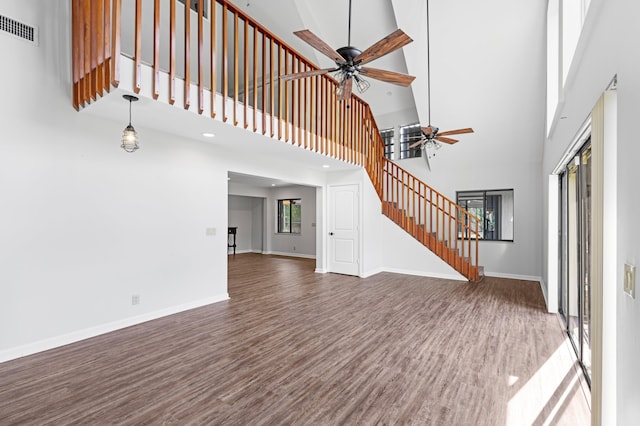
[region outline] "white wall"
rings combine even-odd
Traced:
[[[269,191],[269,196],[266,200],[266,226],[268,238],[267,245],[267,249],[268,253],[279,254],[288,254],[298,256],[311,257],[315,257],[316,251],[316,188],[307,186],[291,185],[293,186],[275,187]],[[277,201],[280,199],[296,199],[298,198],[302,200],[302,228],[300,234],[281,234],[277,233]]]
[[[617,182],[616,195],[605,189],[605,199],[617,199],[617,224],[614,228],[617,254],[613,264],[605,264],[604,291],[614,290],[618,309],[610,318],[605,317],[605,333],[607,320],[614,320],[617,342],[616,407],[603,406],[603,424],[634,425],[640,417],[640,342],[636,328],[640,322],[640,303],[638,298],[632,299],[624,295],[622,277],[624,262],[640,265],[640,229],[637,225],[640,202],[636,183],[640,181],[640,169],[637,164],[640,153],[640,146],[637,142],[637,120],[640,101],[640,56],[629,53],[637,50],[637,42],[640,38],[640,3],[622,0],[592,0],[591,5],[567,80],[560,112],[564,119],[557,121],[544,147],[543,173],[549,174],[560,161],[563,153],[577,134],[582,124],[589,116],[591,110],[614,76],[618,75],[617,98],[617,159],[614,165],[609,165],[605,152],[605,174],[616,174]],[[602,392],[606,405],[607,395],[606,390]],[[555,270],[548,270],[545,274],[556,274]],[[546,200],[547,189],[545,184],[543,191]],[[605,347],[605,369],[607,363]]]
[[[3,101],[0,106],[4,134],[0,140],[0,198],[4,207],[0,211],[0,282],[3,290],[0,299],[0,361],[173,312],[227,298],[226,271],[227,182],[225,166],[216,147],[144,129],[144,147],[134,154],[127,154],[119,147],[124,121],[115,122],[76,112],[71,106],[69,1],[28,1],[1,2],[0,13],[40,28],[40,43],[37,47],[0,33],[0,51],[12,58],[11,65],[0,69]],[[217,236],[207,236],[206,228],[217,228]],[[132,306],[133,294],[140,295],[140,304]]]
[[[258,198],[233,195],[230,194],[228,198],[228,227],[237,227],[236,234],[236,253],[249,252],[262,252],[263,248],[262,244],[263,226],[264,222],[263,217],[263,198]],[[229,249],[230,254],[232,249]]]

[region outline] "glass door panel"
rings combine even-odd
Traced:
[[[579,299],[580,295],[579,286],[579,249],[578,245],[579,241],[578,234],[579,229],[578,224],[578,164],[575,162],[569,166],[568,172],[567,205],[567,227],[568,237],[567,270],[568,274],[567,291],[567,322],[568,332],[579,354],[580,342]]]
[[[581,227],[580,244],[581,250],[580,254],[581,302],[581,347],[582,351],[581,358],[583,365],[589,376],[591,375],[591,302],[591,262],[590,258],[591,250],[591,147],[587,146],[585,150],[581,153],[580,176],[580,204],[581,212],[580,217]]]

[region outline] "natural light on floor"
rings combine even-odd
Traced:
[[[542,425],[555,424],[569,400],[577,391],[581,393],[580,372],[576,370],[569,346],[568,337],[526,383],[522,383],[522,379],[512,375],[508,376],[508,383],[515,393],[508,403],[506,422],[507,426],[518,425]]]

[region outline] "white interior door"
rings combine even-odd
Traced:
[[[359,237],[358,233],[359,227],[359,187],[356,183],[349,185],[337,185],[329,187],[328,239],[329,243],[329,272],[351,275],[359,275]]]

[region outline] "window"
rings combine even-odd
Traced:
[[[197,13],[198,13],[198,6],[199,0],[189,0],[190,4],[191,10]],[[203,18],[207,18],[208,16],[208,1],[204,0],[202,0],[203,2]],[[178,0],[180,3],[185,4],[185,0]]]
[[[504,241],[513,241],[513,222],[514,204],[513,189],[505,190],[460,191],[456,192],[456,202],[466,210],[479,218],[478,229],[478,238],[483,240]],[[458,231],[459,238],[469,238],[469,233],[465,231],[461,225]]]
[[[400,159],[421,157],[421,149],[420,145],[413,148],[409,147],[423,137],[419,122],[414,124],[406,125],[400,127]]]
[[[390,160],[393,160],[394,148],[394,139],[393,141],[394,133],[394,128],[380,130],[380,134],[383,140],[385,148],[385,157]]]
[[[301,211],[302,203],[301,199],[280,199],[277,204],[278,212],[277,216],[278,218],[277,233],[288,233],[301,234]]]

